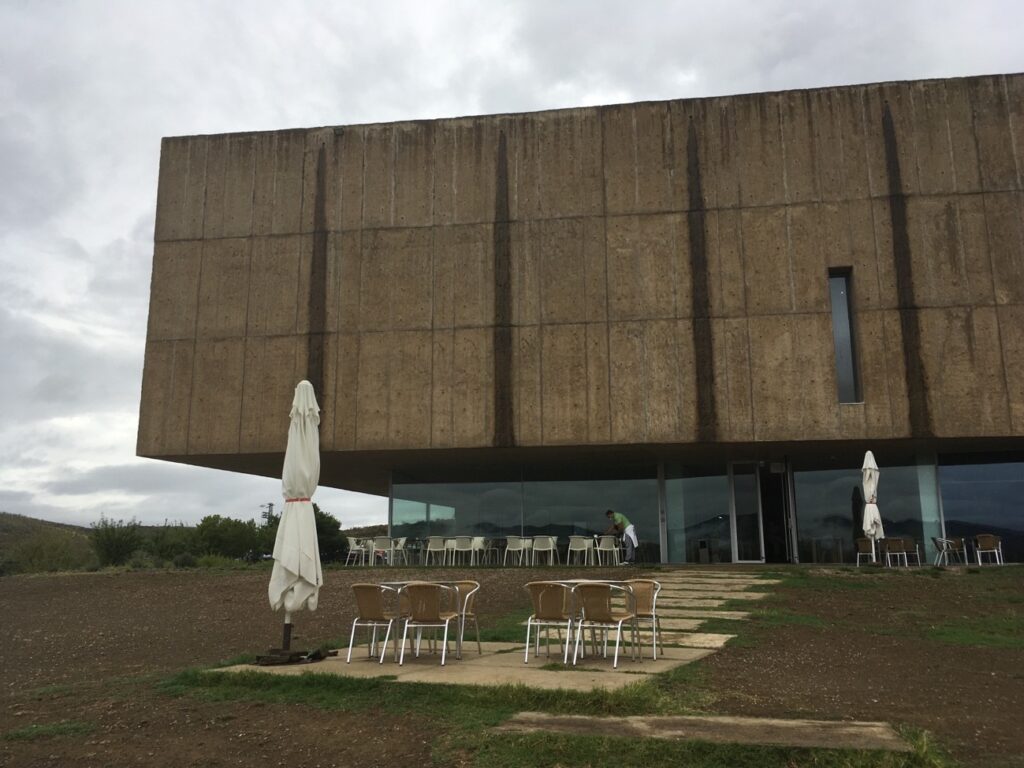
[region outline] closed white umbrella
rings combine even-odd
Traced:
[[[884,538],[884,532],[881,518],[877,503],[877,492],[880,472],[872,452],[870,450],[866,452],[862,469],[863,491],[866,503],[864,510],[862,527],[865,535],[872,540],[872,558],[875,562],[875,542],[879,539]]]
[[[283,649],[288,651],[290,643],[291,614],[300,609],[316,610],[318,593],[323,581],[313,506],[311,499],[318,485],[320,469],[318,426],[319,410],[312,385],[303,379],[296,387],[290,414],[290,423],[282,476],[282,489],[285,503],[278,529],[273,553],[274,563],[268,591],[271,608],[276,611],[283,607],[285,612]]]

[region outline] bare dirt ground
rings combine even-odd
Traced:
[[[2,665],[0,735],[32,725],[72,721],[93,726],[87,734],[0,742],[0,766],[226,766],[230,765],[369,766],[429,762],[434,727],[429,721],[374,712],[330,712],[298,706],[233,701],[213,703],[189,697],[174,698],[159,693],[152,683],[173,672],[263,650],[280,642],[280,616],[269,612],[265,590],[270,570],[16,576],[0,579]],[[779,615],[745,624],[740,641],[704,661],[715,713],[884,720],[931,730],[968,765],[1023,765],[1024,653],[1018,648],[965,647],[946,644],[923,636],[930,624],[992,615],[971,576],[836,576],[867,581],[869,588],[818,589],[779,587],[763,607]],[[380,572],[329,570],[318,612],[297,615],[293,647],[313,647],[348,637],[350,584],[380,578]],[[522,585],[532,577],[554,575],[558,570],[476,570],[473,577],[481,581],[480,623],[528,605]],[[1001,586],[1024,596],[1024,568],[1009,569]],[[400,570],[387,572],[387,578],[402,578]]]

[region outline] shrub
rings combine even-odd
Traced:
[[[325,562],[344,561],[348,548],[347,537],[341,533],[341,524],[337,519],[314,504],[314,512],[321,560]]]
[[[134,519],[126,523],[121,520],[114,521],[101,516],[100,520],[92,525],[91,539],[95,551],[101,565],[106,566],[124,565],[134,552],[142,546],[142,540],[138,524]]]
[[[45,528],[33,534],[16,546],[11,555],[10,570],[28,573],[61,571],[86,569],[96,562],[96,557],[87,538],[79,534],[55,528]]]
[[[134,570],[139,570],[152,569],[154,565],[153,557],[145,550],[140,548],[134,551],[128,561],[128,567]]]
[[[172,560],[180,554],[195,550],[195,531],[181,523],[171,525],[165,521],[164,525],[153,529],[145,544],[145,548],[158,560]]]
[[[184,552],[173,557],[173,566],[180,569],[187,568],[195,568],[197,564],[196,558],[190,553]]]
[[[255,523],[251,521],[241,521],[216,515],[210,515],[202,519],[195,530],[197,549],[205,554],[219,555],[228,558],[243,558],[248,551],[257,548],[259,535]]]

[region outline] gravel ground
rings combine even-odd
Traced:
[[[151,682],[171,672],[259,652],[280,642],[280,615],[270,613],[266,596],[267,570],[69,574],[0,578],[3,662],[0,732],[67,720],[95,725],[88,735],[0,742],[0,766],[226,766],[230,765],[369,766],[429,762],[432,733],[426,722],[376,713],[323,712],[302,707],[248,702],[209,703],[192,697],[174,698],[156,693]],[[813,590],[772,586],[775,596],[761,603],[770,610],[813,620],[751,621],[741,628],[742,639],[704,661],[716,713],[882,720],[929,729],[967,765],[1023,765],[1024,653],[1018,648],[950,646],[923,636],[936,623],[980,620],[1001,610],[1020,613],[1024,568],[1007,569],[1001,589],[1019,597],[1008,605],[987,600],[972,577],[856,577],[879,580],[874,589]],[[318,612],[297,614],[293,647],[311,647],[348,637],[351,583],[380,578],[380,570],[328,570]],[[523,586],[527,580],[571,573],[568,569],[431,570],[431,577],[475,577],[482,585],[478,607],[481,623],[529,605]],[[387,570],[388,580],[412,576],[416,570]]]

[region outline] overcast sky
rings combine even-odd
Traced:
[[[263,502],[280,502],[280,482],[135,458],[134,453],[147,311],[160,137],[453,116],[883,81],[1024,71],[1024,2],[865,1],[631,2],[362,2],[124,1],[0,1],[0,510],[86,525],[105,513],[112,518],[195,522],[208,513],[252,519]],[[385,499],[321,488],[315,499],[346,526],[386,521]]]

